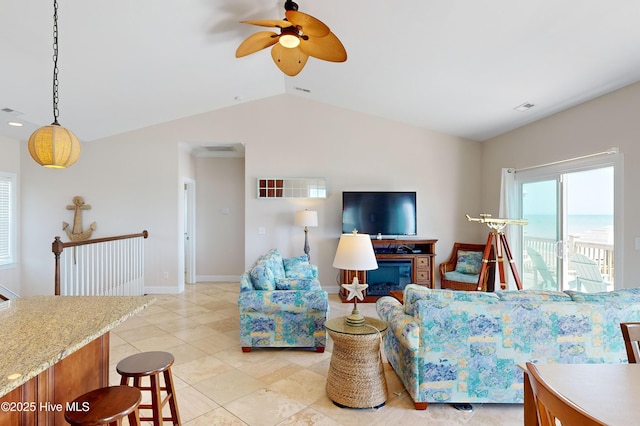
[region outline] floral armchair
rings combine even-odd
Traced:
[[[240,342],[243,352],[249,352],[252,347],[313,347],[318,352],[324,352],[326,344],[326,335],[325,324],[329,310],[328,295],[321,287],[317,277],[317,266],[310,264],[307,255],[284,259],[276,249],[272,249],[266,254],[260,257],[252,267],[241,276],[238,303],[240,314]]]

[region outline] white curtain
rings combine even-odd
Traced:
[[[499,216],[502,218],[516,218],[518,213],[518,205],[517,194],[515,194],[515,169],[511,168],[502,168],[500,200],[499,211]]]
[[[520,219],[519,208],[519,199],[516,190],[515,177],[516,173],[514,168],[503,168],[502,171],[500,197],[499,214],[499,218]],[[519,275],[520,275],[522,261],[521,256],[522,251],[521,246],[520,230],[521,226],[517,225],[507,225],[504,229],[505,236],[511,250],[511,253]],[[511,272],[511,268],[506,258],[505,254],[504,270],[508,289],[515,290],[517,286],[516,285]],[[495,275],[498,276],[498,270]]]

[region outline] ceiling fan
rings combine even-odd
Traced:
[[[259,20],[241,21],[243,23],[265,27],[279,28],[279,33],[268,31],[261,31],[251,35],[240,44],[236,51],[236,57],[240,58],[272,46],[271,55],[275,63],[281,71],[290,76],[296,76],[305,65],[309,56],[332,62],[344,62],[347,58],[346,50],[340,41],[323,22],[314,17],[298,11],[298,5],[291,0],[286,0],[284,5],[286,18],[282,20]]]

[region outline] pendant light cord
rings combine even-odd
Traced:
[[[59,125],[58,120],[59,113],[58,106],[58,99],[59,101],[58,92],[59,81],[58,78],[58,43],[58,4],[57,0],[54,0],[54,12],[53,16],[54,20],[53,31],[53,61],[54,65],[53,72],[53,110],[54,120],[53,125]]]

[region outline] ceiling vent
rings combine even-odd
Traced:
[[[529,102],[526,102],[514,108],[514,110],[522,112],[523,111],[527,111],[535,106],[535,105]]]
[[[235,152],[236,150],[235,146],[233,145],[214,145],[212,146],[204,146],[204,150],[205,149],[210,152]]]
[[[244,157],[244,145],[241,143],[223,143],[221,144],[204,144],[193,146],[192,151],[192,155],[199,157]]]
[[[14,116],[18,116],[24,114],[19,111],[6,107],[0,110],[1,111],[4,113],[6,113]]]

